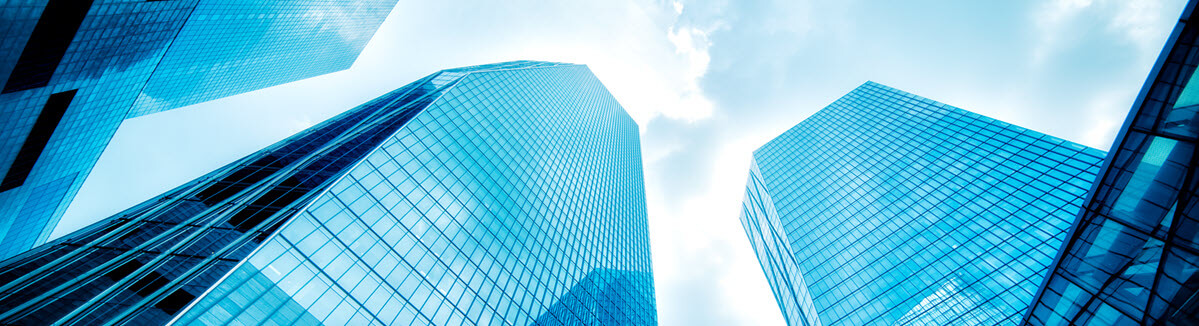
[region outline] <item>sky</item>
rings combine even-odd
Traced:
[[[784,322],[738,219],[752,151],[857,86],[869,80],[1072,141],[1107,150],[1185,4],[1185,0],[909,1],[734,1],[722,0],[678,1],[605,0],[592,1],[399,1],[352,69],[125,121],[65,214],[53,237],[61,236],[134,205],[362,103],[440,69],[521,59],[587,64],[640,126],[659,321],[664,325],[780,325]]]

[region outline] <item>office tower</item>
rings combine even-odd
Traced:
[[[0,323],[227,324],[464,324],[656,324],[637,125],[585,66],[521,61],[440,71],[396,90],[103,221],[9,259],[0,268]]]
[[[1102,152],[868,81],[756,150],[740,217],[787,322],[792,325],[1000,325],[1017,323],[1047,269],[1098,168]]]
[[[166,110],[348,68],[394,4],[396,0],[308,1],[243,1],[219,0],[156,1],[77,0],[13,1],[0,6],[0,70],[0,220],[0,260],[45,241],[123,119]]]
[[[1189,23],[1197,1],[1190,1],[1167,42],[1108,155],[1065,241],[1024,319],[1026,325],[1194,325],[1199,319],[1199,220],[1196,167],[1197,117],[1199,110],[1199,83],[1194,80],[1194,70],[1199,61],[1199,28]]]

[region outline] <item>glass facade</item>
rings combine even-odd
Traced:
[[[656,324],[656,319],[637,125],[585,66],[523,61],[439,71],[117,215],[5,261],[0,270],[0,323],[30,324],[69,323],[96,324],[430,324]]]
[[[395,4],[396,0],[310,1],[291,0],[283,1],[204,0],[197,5],[163,56],[154,72],[138,97],[128,117],[140,116],[342,70],[349,68]]]
[[[792,325],[990,325],[1018,323],[1062,241],[1105,154],[1101,151],[1032,131],[869,81],[756,150],[740,217],[786,320]]]
[[[166,1],[78,0],[52,0],[44,1],[11,1],[0,4],[0,30],[5,31],[0,38],[0,169],[0,260],[45,241],[123,119],[347,68],[387,14],[396,0],[325,1],[321,2],[283,1],[257,2],[209,0]]]
[[[1194,325],[1199,318],[1199,252],[1199,205],[1197,164],[1195,153],[1199,131],[1195,123],[1199,109],[1199,86],[1194,73],[1199,60],[1199,28],[1190,23],[1196,2],[1192,0],[1187,6],[1114,144],[1069,234],[1024,320],[1026,325]]]

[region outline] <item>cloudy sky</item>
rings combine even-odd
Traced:
[[[661,1],[401,1],[350,70],[126,121],[66,213],[54,236],[65,234],[160,193],[352,107],[439,69],[519,59],[544,60],[587,64],[641,126],[659,318],[663,325],[750,325],[783,324],[781,316],[737,219],[751,151],[867,79],[1106,151],[1184,5],[1184,0],[934,1]]]

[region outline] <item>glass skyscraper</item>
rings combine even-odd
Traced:
[[[283,1],[186,0],[180,1],[45,0],[41,1],[11,1],[0,4],[0,81],[4,85],[0,92],[0,258],[7,257],[45,241],[123,119],[174,108],[348,68],[395,3],[395,0]]]
[[[1024,320],[1029,325],[1199,325],[1199,223],[1199,163],[1195,154],[1199,133],[1199,84],[1194,73],[1199,60],[1199,27],[1190,24],[1197,1],[1191,1],[1186,7],[1113,145],[1073,227]]]
[[[0,324],[193,324],[328,324],[332,325],[433,324],[527,325],[532,324],[611,325],[656,323],[638,127],[586,66],[523,61],[445,70],[425,77],[112,217],[5,261],[0,269]]]
[[[1033,297],[1095,175],[1104,152],[996,120],[869,81],[756,150],[740,217],[787,322],[792,325],[989,325],[1016,324]]]

